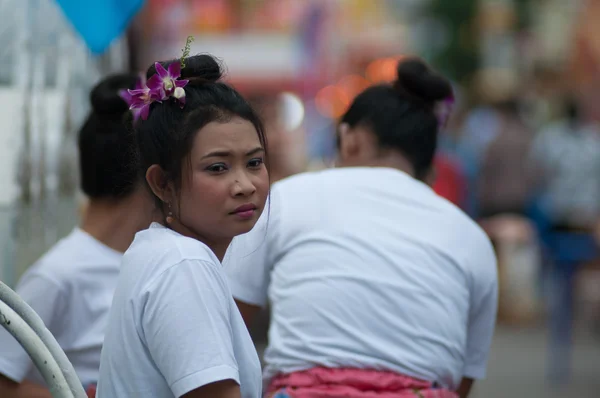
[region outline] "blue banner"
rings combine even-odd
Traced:
[[[101,54],[105,52],[112,42],[123,34],[126,30],[133,17],[137,14],[145,0],[57,0],[58,4],[67,18],[71,23],[83,39],[91,51],[95,54]]]

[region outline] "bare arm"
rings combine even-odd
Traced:
[[[460,398],[467,398],[469,395],[474,383],[474,380],[470,378],[463,378],[460,383],[459,387],[456,391]]]
[[[247,328],[250,329],[253,323],[262,307],[254,305],[245,303],[236,299],[234,299],[245,323]]]
[[[241,398],[241,393],[239,385],[235,381],[231,380],[226,380],[209,384],[196,389],[185,394],[180,398]]]
[[[52,396],[47,388],[28,381],[24,381],[20,383],[15,382],[0,374],[0,397],[7,398],[52,398]]]

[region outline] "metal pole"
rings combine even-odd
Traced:
[[[37,363],[34,355],[40,355],[31,350],[46,350],[57,364],[61,376],[68,387],[71,395],[57,395],[56,397],[88,398],[79,379],[72,365],[54,337],[46,327],[43,322],[34,310],[26,303],[11,289],[6,285],[0,281],[0,302],[11,311],[4,312],[3,307],[0,307],[0,323],[11,332],[24,347],[36,364],[41,373],[42,371],[41,366],[45,366],[44,361]],[[12,326],[12,321],[15,316],[32,332],[34,336],[22,326],[12,331],[8,328]],[[37,344],[30,342],[38,338],[44,347],[40,348]],[[9,319],[2,316],[2,313],[13,315]],[[51,383],[43,372],[42,374],[50,387]],[[11,320],[11,326],[5,323],[6,319]],[[29,345],[30,349],[25,346],[24,341]],[[54,374],[48,377],[59,377]],[[25,333],[19,336],[14,334]]]

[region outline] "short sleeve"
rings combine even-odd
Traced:
[[[226,254],[224,262],[224,270],[227,275],[233,296],[238,300],[248,304],[264,307],[267,303],[268,292],[276,249],[274,245],[274,239],[277,235],[277,229],[280,223],[281,205],[277,191],[273,190],[270,196],[263,214],[253,229],[247,233],[234,238]]]
[[[64,290],[54,281],[41,275],[33,273],[26,273],[19,283],[15,290],[18,295],[38,314],[48,329],[56,336],[56,327],[61,324],[60,315],[64,313],[66,302]],[[13,336],[4,328],[0,328],[0,373],[10,379],[19,383],[23,381],[32,368],[33,363],[29,356]]]
[[[185,260],[170,268],[150,283],[146,290],[140,325],[147,348],[160,373],[164,376],[173,394],[177,397],[202,386],[218,381],[231,379],[239,383],[239,373],[233,350],[233,338],[230,317],[232,302],[225,278],[218,266],[214,264],[197,260]]]
[[[485,378],[488,358],[496,322],[498,299],[497,260],[492,246],[487,238],[473,251],[472,264],[473,273],[467,336],[467,346],[464,376],[475,379],[481,379]]]

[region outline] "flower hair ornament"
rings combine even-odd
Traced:
[[[436,105],[435,113],[438,120],[438,124],[440,128],[445,128],[452,113],[455,103],[455,97],[453,93],[446,98],[440,101]]]
[[[135,121],[139,118],[145,120],[148,118],[150,105],[155,102],[161,103],[172,98],[179,103],[181,108],[185,107],[186,97],[184,87],[188,84],[189,80],[180,80],[181,74],[181,70],[185,65],[185,58],[189,55],[191,42],[193,41],[193,37],[189,36],[186,41],[186,45],[183,51],[183,54],[179,62],[175,61],[168,65],[168,70],[156,61],[154,65],[156,73],[146,81],[145,76],[141,76],[134,89],[123,90],[118,93],[125,100],[133,114]]]

